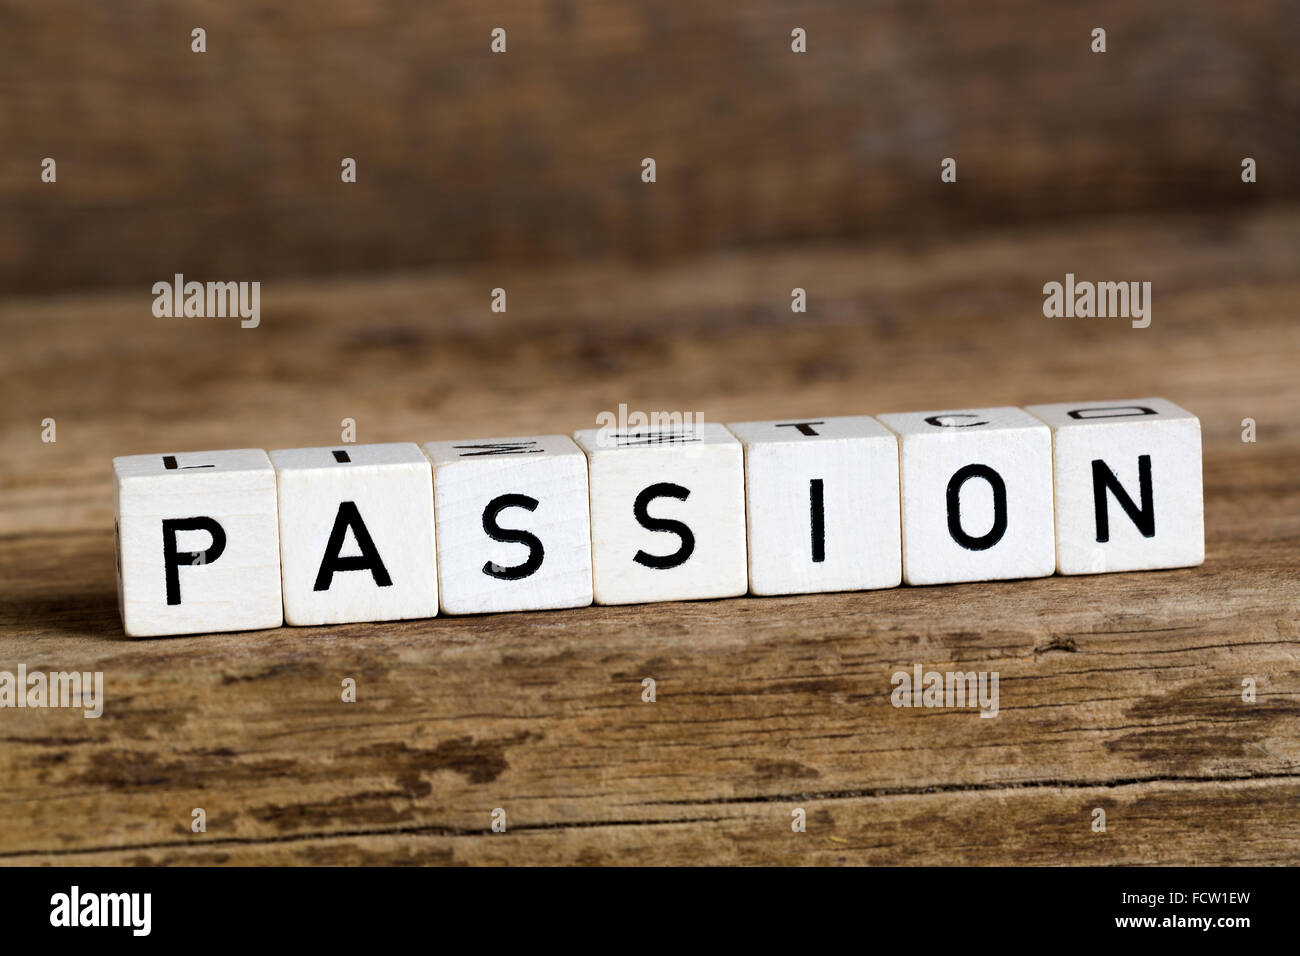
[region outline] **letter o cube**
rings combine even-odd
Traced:
[[[900,478],[904,581],[916,585],[1048,576],[1055,570],[1051,432],[1041,421],[1018,407],[1000,407],[878,415],[878,419],[900,436]]]

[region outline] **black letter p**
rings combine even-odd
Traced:
[[[199,516],[190,518],[162,520],[164,564],[166,587],[166,600],[168,605],[177,605],[181,603],[178,569],[181,564],[209,564],[221,557],[226,545],[226,535],[221,525],[211,517]],[[176,534],[180,531],[207,531],[213,540],[207,550],[200,552],[177,552]]]

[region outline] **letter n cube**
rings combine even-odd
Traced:
[[[1198,417],[1161,397],[1139,399],[1033,405],[1027,408],[1051,427],[1053,434],[1057,556],[1058,570],[1062,575],[1159,569],[1200,565],[1204,559],[1201,436]]]

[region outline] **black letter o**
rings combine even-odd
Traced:
[[[1000,475],[989,466],[981,464],[970,464],[956,471],[947,485],[947,521],[950,534],[957,543],[968,550],[977,551],[987,550],[999,542],[1005,533],[1007,524],[1006,486]],[[967,534],[961,526],[960,494],[963,484],[970,478],[982,478],[988,482],[993,491],[994,505],[994,521],[990,530],[984,535],[977,537]]]

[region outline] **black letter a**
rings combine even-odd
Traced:
[[[354,502],[345,501],[340,504],[313,590],[324,591],[329,590],[334,572],[345,571],[370,570],[376,586],[383,587],[391,586],[392,582]],[[358,556],[344,558],[339,555],[349,526],[362,553]]]

